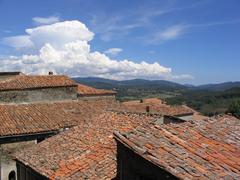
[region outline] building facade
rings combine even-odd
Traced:
[[[34,102],[45,101],[68,100],[73,100],[77,99],[77,84],[67,76],[57,75],[36,76],[20,75],[16,75],[0,82],[0,103],[13,103]]]

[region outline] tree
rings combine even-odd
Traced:
[[[231,103],[228,109],[228,112],[239,118],[240,118],[240,99],[237,100]]]

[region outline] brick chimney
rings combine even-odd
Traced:
[[[53,72],[51,71],[49,71],[49,75],[53,75]]]

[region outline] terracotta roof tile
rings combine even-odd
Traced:
[[[88,86],[82,84],[78,84],[78,94],[83,95],[115,95],[116,93],[115,91],[102,89],[98,89]]]
[[[159,99],[155,98],[149,98],[151,99],[146,99],[142,102],[138,101],[133,101],[123,102],[119,108],[119,109],[132,112],[146,112],[146,107],[149,106],[149,109],[151,113],[156,113],[164,115],[178,116],[192,114],[194,113],[191,109],[184,106],[171,106],[166,104]]]
[[[222,118],[201,120],[192,122],[187,122],[179,124],[171,124],[159,126],[148,125],[140,127],[127,133],[120,133],[116,132],[115,135],[116,139],[128,147],[147,160],[155,164],[181,179],[189,178],[190,179],[219,179],[223,178],[238,179],[240,178],[240,120],[232,117],[227,117],[225,116]],[[144,148],[144,152],[140,150]]]
[[[57,87],[73,86],[77,86],[77,84],[71,79],[68,76],[62,75],[22,75],[18,75],[16,76],[0,82],[0,91],[13,90],[33,89],[38,88]]]
[[[113,131],[119,130],[125,132],[133,129],[140,125],[151,122],[157,117],[153,116],[124,113],[106,112],[101,114],[97,117],[85,122],[85,123],[47,139],[33,147],[22,151],[16,154],[16,158],[23,163],[26,164],[41,174],[51,179],[93,179],[113,179],[116,175],[116,144],[113,138]]]
[[[97,114],[102,112],[107,107],[113,105],[111,104],[115,102],[104,101],[106,100],[88,101],[77,100],[75,101],[66,101],[56,102],[42,103],[20,104],[0,104],[0,137],[3,136],[25,134],[42,132],[61,129],[59,128],[69,127],[83,123],[93,116]]]

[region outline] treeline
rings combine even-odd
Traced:
[[[229,112],[234,114],[237,110],[240,97],[240,88],[234,88],[225,91],[217,92],[200,90],[192,91],[186,91],[181,94],[181,95],[174,97],[166,99],[167,103],[172,105],[181,104],[185,104],[194,109],[204,114],[205,115],[212,116],[217,114]]]
[[[123,87],[125,88],[118,88],[117,91],[117,99],[120,101],[136,100],[140,100],[140,99],[156,97],[162,99],[171,98],[169,97],[174,97],[181,94],[181,93],[180,89],[178,92],[177,90],[173,91],[166,91],[159,89],[149,88],[127,88]]]

